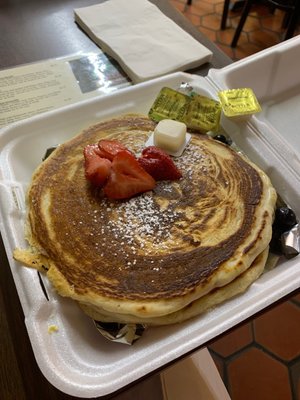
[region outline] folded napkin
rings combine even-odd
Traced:
[[[140,82],[172,72],[185,70],[196,67],[210,60],[212,56],[211,51],[197,41],[169,18],[164,15],[156,6],[146,0],[110,0],[97,5],[75,9],[75,20],[97,44],[101,47],[103,51],[117,60],[123,69],[134,82]]]

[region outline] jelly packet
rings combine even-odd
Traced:
[[[171,119],[183,122],[184,116],[186,113],[190,100],[189,96],[177,91],[167,87],[163,87],[156,98],[148,114],[151,119],[157,122],[163,119]]]
[[[209,131],[218,131],[220,123],[221,107],[219,102],[210,98],[196,94],[191,86],[192,85],[182,83],[180,87],[181,92],[167,87],[163,87],[156,98],[148,114],[151,119],[157,122],[163,119],[172,119],[186,124],[187,128],[200,131],[200,132],[205,133]]]
[[[252,89],[248,88],[239,88],[237,89],[231,89],[220,91],[218,94],[223,111],[225,116],[231,118],[238,118],[247,116],[261,111],[261,107]]]
[[[205,96],[193,94],[183,121],[187,126],[188,128],[198,130],[204,133],[211,131],[216,132],[220,129],[221,106],[219,102]]]

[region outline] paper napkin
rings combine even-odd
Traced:
[[[101,48],[104,52],[116,59],[133,82],[139,82],[177,71],[182,71],[196,67],[209,61],[212,56],[212,52],[197,41],[163,13],[153,4],[146,0],[110,0],[97,5],[75,9],[75,20],[82,28]]]

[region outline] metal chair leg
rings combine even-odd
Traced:
[[[253,1],[254,0],[246,0],[241,16],[240,20],[236,29],[231,45],[231,47],[236,47],[238,41],[242,30],[246,20],[251,8]]]
[[[298,21],[300,13],[300,0],[296,0],[296,5],[294,10],[289,17],[287,29],[285,35],[284,40],[291,39],[289,38],[293,37]]]
[[[227,29],[226,28],[226,24],[229,8],[230,4],[230,0],[225,0],[224,3],[222,16],[221,25],[221,30]]]

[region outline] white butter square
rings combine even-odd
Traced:
[[[160,121],[157,125],[154,131],[153,139],[154,145],[168,152],[176,152],[182,148],[185,143],[187,129],[185,124],[181,122],[168,119]]]
[[[172,156],[176,157],[180,157],[184,151],[189,142],[191,138],[191,135],[188,133],[185,134],[184,142],[182,144],[177,150],[173,151],[172,150],[163,148],[159,146],[156,145],[154,141],[154,132],[153,132],[148,139],[145,144],[145,147],[150,146],[156,146],[161,148],[167,153]],[[174,121],[172,122],[176,122],[178,121]]]

